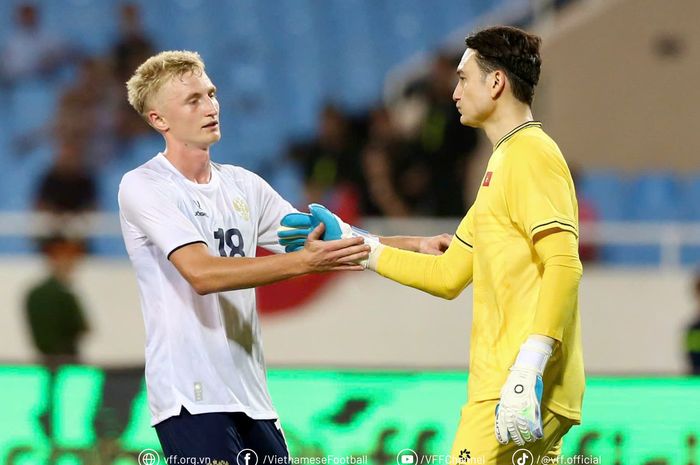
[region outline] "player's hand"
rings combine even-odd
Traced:
[[[294,212],[284,216],[280,222],[280,226],[277,230],[277,234],[280,245],[284,246],[287,253],[296,251],[302,249],[307,240],[309,235],[319,224],[318,220],[308,213]]]
[[[325,207],[319,204],[309,204],[309,213],[291,213],[282,218],[280,227],[277,232],[280,244],[285,246],[285,251],[292,252],[303,247],[310,235],[311,231],[320,224],[325,224],[325,230],[320,239],[327,241],[357,237],[362,238],[365,244],[370,245],[372,252],[380,246],[378,237],[356,227],[349,225]],[[366,269],[368,265],[368,259],[364,258],[358,262]]]
[[[452,237],[450,234],[444,233],[437,236],[422,238],[419,243],[419,248],[418,252],[425,254],[436,255],[442,255],[447,249],[451,243]]]
[[[367,260],[370,252],[370,247],[364,244],[363,238],[359,237],[354,237],[343,239],[325,241],[321,238],[325,230],[325,226],[322,222],[311,231],[303,247],[299,252],[302,256],[308,272],[343,271],[362,271],[365,267],[358,263],[363,260]]]
[[[497,440],[504,445],[512,439],[519,447],[539,439],[544,436],[541,412],[541,402],[543,390],[542,374],[552,350],[550,346],[539,341],[533,341],[531,337],[522,346],[517,358],[501,391],[500,401],[496,408],[495,433]]]
[[[543,438],[543,430],[540,406],[543,387],[541,377],[533,370],[511,368],[510,374],[502,389],[500,401],[496,409],[495,433],[498,441],[502,444],[506,444],[512,439],[517,445],[522,446],[527,442],[531,442]]]

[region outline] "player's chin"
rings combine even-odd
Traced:
[[[464,126],[474,127],[478,127],[478,123],[471,118],[462,114],[461,113],[460,118],[460,123]]]
[[[207,136],[207,138],[210,143],[214,143],[219,141],[221,139],[221,135],[220,131],[216,130],[218,131],[213,132]]]

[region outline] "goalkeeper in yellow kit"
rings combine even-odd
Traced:
[[[474,298],[467,404],[463,408],[452,451],[454,463],[460,463],[460,451],[467,448],[473,458],[483,457],[488,464],[534,463],[513,455],[520,449],[528,449],[537,463],[542,456],[559,456],[562,438],[572,425],[580,423],[584,377],[577,298],[582,269],[578,256],[578,208],[571,174],[557,145],[533,118],[530,107],[540,72],[539,38],[515,28],[501,26],[483,30],[466,38],[467,48],[457,69],[459,79],[453,95],[463,125],[482,128],[493,145],[493,152],[475,201],[460,224],[443,255],[422,254],[439,244],[441,238],[376,237],[348,225],[320,205],[310,205],[310,215],[295,213],[283,220],[279,239],[291,252],[302,244],[308,231],[323,221],[328,239],[361,234],[373,249],[365,266],[392,280],[451,300],[472,282]]]

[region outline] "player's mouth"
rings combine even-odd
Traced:
[[[203,126],[203,128],[214,128],[218,127],[218,121],[213,121]]]

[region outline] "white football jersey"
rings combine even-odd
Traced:
[[[119,188],[120,221],[126,248],[136,272],[146,333],[145,372],[152,426],[179,413],[182,405],[193,414],[212,412],[243,412],[253,419],[277,419],[267,388],[266,373],[254,288],[199,296],[167,258],[172,252],[185,245],[200,242],[206,244],[211,254],[221,256],[254,257],[258,245],[279,253],[284,251],[277,241],[276,231],[282,217],[295,210],[260,177],[240,167],[211,163],[211,181],[206,184],[197,184],[185,178],[162,154],[124,175]]]

